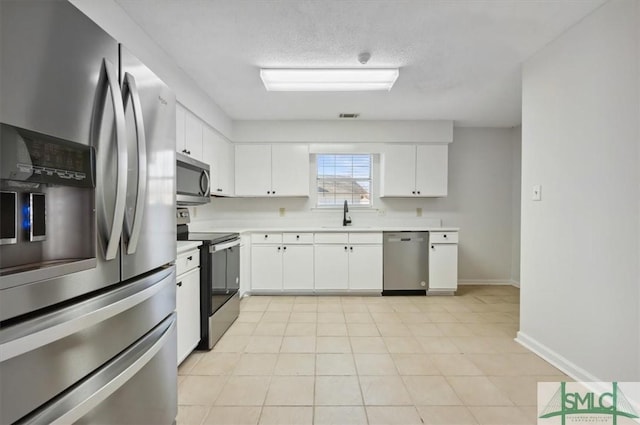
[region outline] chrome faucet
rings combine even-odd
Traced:
[[[343,226],[346,226],[351,225],[352,221],[350,216],[347,215],[348,211],[349,211],[348,208],[347,200],[345,200],[344,203],[344,209],[343,222]]]

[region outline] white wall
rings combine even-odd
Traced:
[[[391,121],[350,120],[300,120],[278,121],[234,121],[232,139],[236,142],[308,142],[312,143],[339,142],[362,143],[408,142],[425,143],[448,143],[452,141],[453,127],[453,121],[447,120],[414,121],[414,120]]]
[[[521,140],[522,136],[521,125],[512,130],[511,134],[513,147],[512,150],[512,242],[511,251],[512,255],[511,272],[511,279],[513,284],[519,284],[520,280],[520,265],[521,223],[521,163],[522,157]]]
[[[638,125],[640,110],[638,33],[640,26],[637,0],[611,0],[526,61],[523,68],[522,191],[521,330],[517,338],[579,379],[640,381],[640,295],[639,238],[640,131]],[[542,202],[533,202],[528,194],[534,184],[542,184]]]
[[[144,32],[114,0],[70,0],[75,6],[100,26],[114,38],[121,43],[158,75],[176,94],[177,100],[226,137],[230,139],[232,128],[232,121],[214,101],[204,93],[197,83],[193,80]]]
[[[355,225],[438,225],[460,227],[459,268],[459,278],[463,281],[490,281],[509,282],[512,277],[512,252],[513,164],[514,149],[519,144],[519,140],[515,141],[513,129],[456,128],[453,132],[453,143],[449,144],[449,196],[445,198],[421,199],[408,199],[378,198],[379,184],[374,182],[374,205],[376,210],[364,212],[352,210],[351,214]],[[339,210],[327,211],[314,210],[314,197],[307,199],[286,199],[214,198],[211,204],[197,208],[193,224],[207,228],[236,227],[275,226],[279,227],[313,225],[340,225],[343,213]],[[286,217],[279,217],[278,210],[281,206],[286,209]],[[417,217],[416,208],[423,208],[423,217]],[[378,176],[379,162],[375,163],[374,176]],[[354,149],[360,148],[361,144],[352,144]],[[314,180],[309,181],[313,189]]]

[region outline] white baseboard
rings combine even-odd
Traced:
[[[569,376],[575,380],[583,382],[601,382],[603,381],[578,366],[566,358],[522,332],[523,331],[518,331],[517,336],[514,340],[523,346],[539,356]]]
[[[520,288],[520,282],[512,279],[511,278],[510,283],[511,285],[515,287]]]
[[[458,281],[458,285],[512,285],[512,280],[492,279],[470,279],[466,280],[462,279]]]

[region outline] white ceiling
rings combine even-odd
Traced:
[[[210,0],[115,0],[199,85],[233,119],[335,119],[340,112],[361,113],[361,119],[391,120],[402,119],[455,119],[456,125],[511,126],[521,123],[521,63],[565,30],[602,4],[604,0]],[[368,67],[400,67],[400,76],[391,92],[304,93],[267,92],[261,82],[258,69],[262,67],[360,67],[356,56],[364,50],[372,53]]]

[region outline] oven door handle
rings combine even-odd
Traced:
[[[209,253],[212,253],[222,251],[240,245],[240,240],[238,239],[236,240],[224,243],[212,245],[209,248]]]

